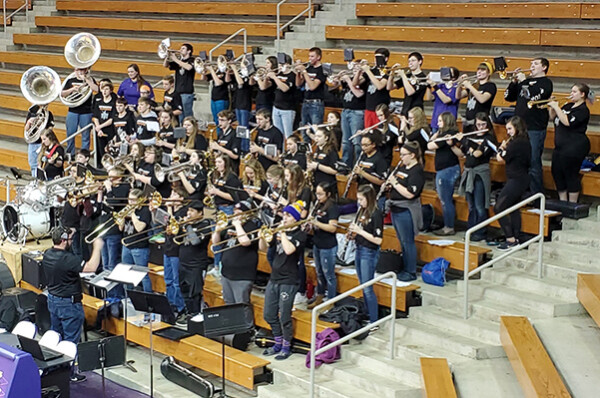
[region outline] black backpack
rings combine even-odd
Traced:
[[[319,316],[319,319],[326,322],[331,322],[340,324],[340,330],[342,336],[348,335],[361,328],[368,317],[365,304],[362,300],[351,297],[347,297],[335,303],[333,308]],[[353,338],[359,340],[363,340],[368,336],[369,332],[367,331]]]

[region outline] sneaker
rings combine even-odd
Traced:
[[[379,327],[381,326],[377,325],[375,326],[374,326],[369,329],[369,333],[373,333],[379,330],[381,328]]]
[[[438,236],[448,236],[455,235],[455,230],[452,228],[443,227],[443,228],[436,230],[433,231],[434,234]]]
[[[74,374],[70,376],[70,381],[73,383],[79,383],[85,381],[87,377],[84,375],[80,373],[74,373]]]
[[[280,353],[275,357],[275,360],[284,360],[288,358],[292,355],[292,353],[289,347],[288,348],[287,350],[282,349]]]
[[[519,242],[516,240],[512,242],[506,241],[498,246],[498,250],[503,251],[508,251],[515,247],[519,245]]]
[[[176,319],[176,320],[175,324],[178,326],[187,327],[189,317],[187,312],[183,311],[184,312],[180,312]]]
[[[322,295],[316,295],[314,298],[308,301],[307,309],[312,309],[320,304],[324,301],[324,296]]]
[[[416,280],[417,278],[415,273],[411,273],[404,271],[403,271],[398,274],[397,279],[404,282],[408,282]]]
[[[302,294],[298,292],[299,293],[296,293],[294,300],[294,305],[305,304],[306,304],[308,300],[305,294]]]
[[[281,346],[277,347],[278,346],[272,346],[267,348],[263,351],[263,355],[267,356],[271,356],[277,354],[281,352]]]

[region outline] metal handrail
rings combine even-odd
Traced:
[[[391,319],[390,336],[390,359],[394,359],[395,325],[396,304],[397,276],[395,272],[390,271],[374,278],[327,301],[317,306],[312,310],[311,331],[310,368],[310,398],[314,398],[315,370],[315,360],[317,355],[330,349],[340,345],[372,328],[385,322]],[[382,280],[390,277],[393,279],[391,300],[390,307],[391,310],[389,315],[369,324],[354,332],[317,350],[316,349],[316,326],[318,317],[320,310],[326,307],[330,307],[334,303]]]
[[[540,280],[543,276],[543,265],[542,260],[543,250],[545,211],[545,196],[541,193],[536,193],[528,198],[495,215],[487,220],[468,229],[465,235],[464,262],[464,319],[468,319],[468,304],[469,300],[468,293],[468,285],[469,277],[477,274],[483,270],[511,255],[515,252],[532,244],[539,241],[538,262],[538,277]],[[469,252],[471,241],[471,235],[475,232],[485,227],[495,221],[515,211],[520,211],[521,208],[538,199],[540,199],[539,231],[537,235],[531,239],[514,247],[509,251],[498,256],[470,271],[469,270]]]
[[[19,8],[9,15],[7,16],[6,4],[7,0],[3,0],[3,20],[4,34],[6,37],[7,31],[7,20],[9,19],[24,8],[25,8],[26,16],[28,13],[29,0],[25,0],[23,4]]]
[[[280,40],[282,31],[306,13],[308,12],[308,27],[310,33],[312,30],[311,21],[312,23],[312,0],[308,0],[308,4],[306,9],[302,11],[284,25],[280,27],[280,6],[289,0],[282,0],[277,4],[276,11],[276,17],[277,33],[276,44],[277,52],[280,52]]]
[[[222,41],[212,48],[209,52],[209,61],[212,62],[212,56],[213,52],[231,40],[238,35],[243,32],[243,42],[244,54],[248,53],[247,52],[247,32],[246,28],[242,28],[237,31]]]

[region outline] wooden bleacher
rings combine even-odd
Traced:
[[[577,297],[588,313],[594,320],[599,327],[600,325],[600,274],[587,274],[579,273],[577,276]]]
[[[20,12],[25,13],[25,8],[28,10],[32,10],[33,4],[32,0],[6,0],[5,7],[4,5],[7,15],[6,26],[12,26],[12,22],[13,22],[12,18],[8,17],[8,16],[21,7],[26,3],[26,7],[22,8]]]
[[[545,349],[543,344],[532,325],[526,317],[518,316],[502,316],[500,323],[500,339],[513,369],[526,397],[561,397],[566,398],[571,396],[561,377]]]
[[[449,368],[448,363],[446,358],[439,358],[421,357],[420,360],[423,382],[423,398],[456,398],[457,396],[453,381],[452,374]]]

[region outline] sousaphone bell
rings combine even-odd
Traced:
[[[75,69],[85,69],[91,67],[99,58],[101,51],[100,43],[96,36],[90,33],[82,32],[71,37],[65,46],[64,53],[66,61]],[[92,88],[87,84],[82,84],[78,89],[65,96],[61,94],[60,98],[63,103],[69,107],[76,107],[86,102],[92,94]],[[61,89],[65,91],[65,85],[68,80],[76,76],[75,71],[65,78]]]
[[[54,70],[46,66],[34,66],[27,70],[22,76],[20,86],[23,96],[34,105],[40,106],[38,112],[25,127],[24,132],[25,141],[29,144],[38,141],[48,122],[49,114],[48,110],[41,106],[51,103],[60,95],[61,89],[60,77]]]

